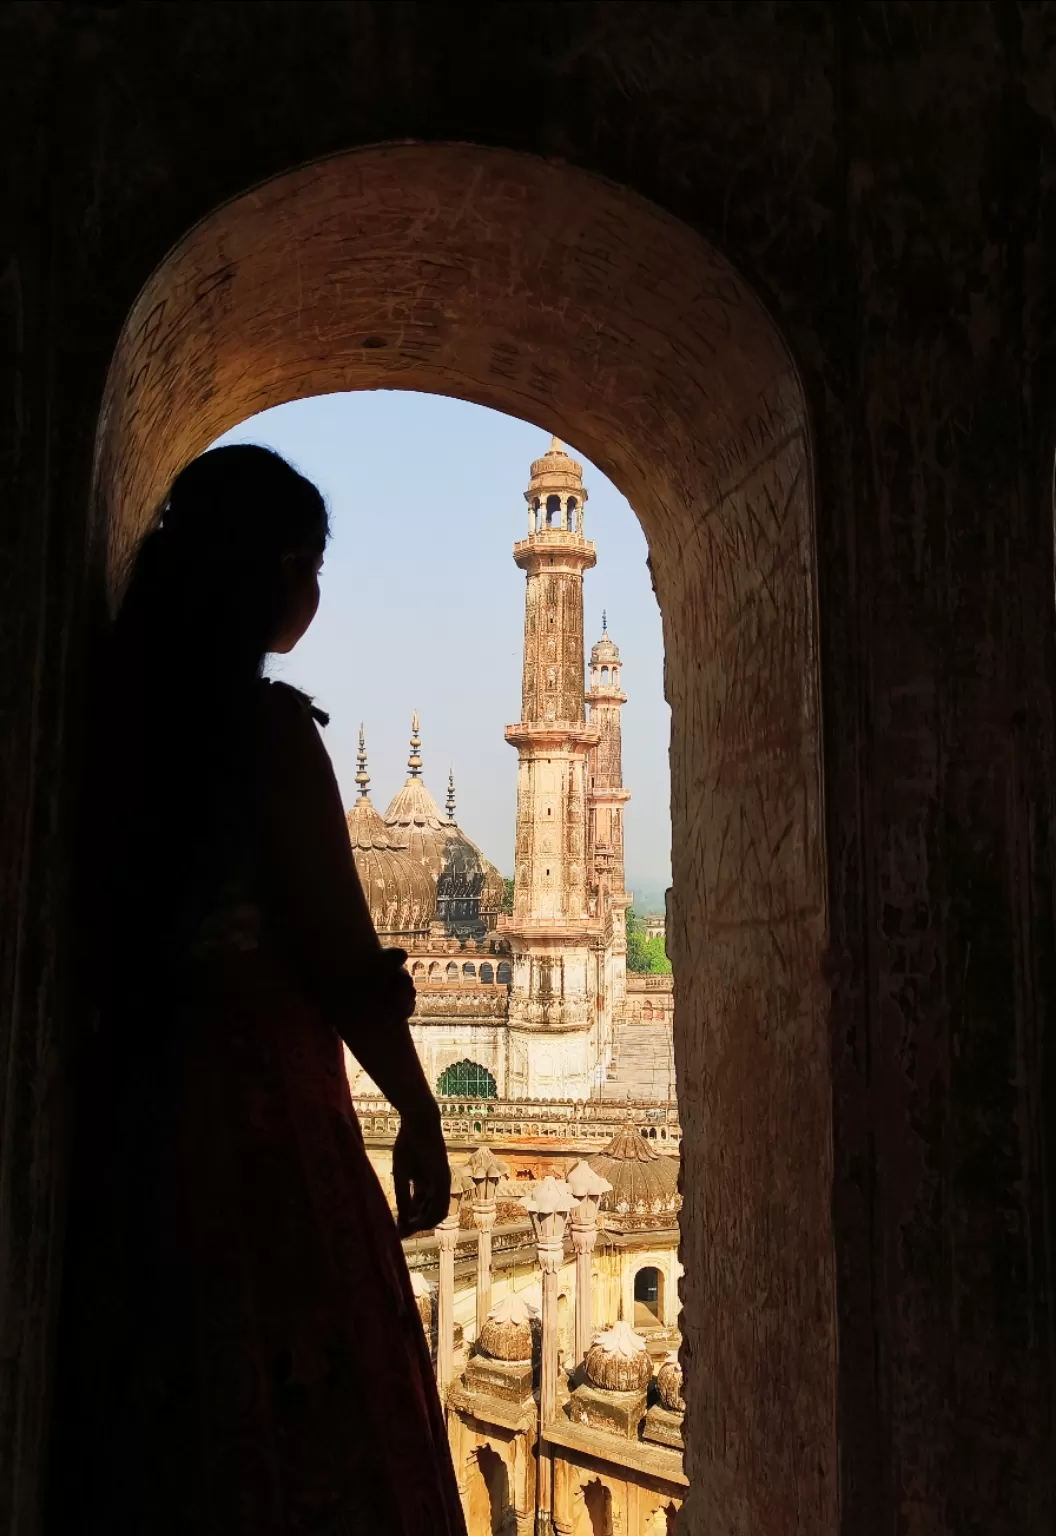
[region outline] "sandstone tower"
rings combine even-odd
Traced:
[[[605,929],[597,904],[588,846],[589,757],[600,741],[599,730],[585,719],[582,573],[596,564],[594,546],[583,536],[584,491],[581,468],[554,437],[547,453],[530,466],[528,536],[514,545],[514,560],[526,574],[526,591],[521,721],[506,728],[506,738],[519,752],[513,914],[507,929],[513,952],[513,981],[509,1005],[509,1089],[511,1096],[586,1098],[604,1070],[600,1042],[611,1034],[609,1019],[599,1019],[597,952]]]
[[[602,1003],[599,1015],[601,1053],[607,1056],[612,1036],[604,1031],[604,1026],[623,1016],[626,994],[626,913],[631,899],[624,889],[624,843],[623,810],[631,794],[623,785],[621,711],[626,699],[620,684],[621,659],[619,649],[608,635],[606,618],[603,612],[602,636],[591,649],[588,692],[589,722],[598,732],[598,743],[590,749],[588,763],[588,856],[596,899],[596,911],[606,928],[598,955],[599,972],[597,984]]]

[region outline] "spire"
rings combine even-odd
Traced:
[[[603,634],[607,634],[607,614],[605,609],[603,609],[602,620],[602,626]]]
[[[552,435],[549,452],[554,453],[564,453],[563,445],[561,441],[556,435]]]
[[[445,804],[448,822],[455,823],[455,791],[453,769],[453,764],[449,773],[447,798]]]
[[[416,710],[412,716],[412,730],[410,740],[410,754],[408,760],[409,777],[418,779],[421,775],[422,761],[420,753],[421,740],[419,734],[419,720]]]
[[[367,772],[367,758],[365,746],[364,728],[362,722],[359,731],[359,739],[357,755],[357,772],[355,776],[355,781],[359,787],[358,801],[369,801],[369,776]]]

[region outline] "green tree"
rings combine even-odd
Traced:
[[[646,938],[639,918],[632,908],[626,913],[627,945],[626,967],[628,971],[641,974],[670,974],[672,969],[662,937]]]
[[[501,911],[505,914],[512,915],[513,909],[514,879],[509,877],[503,877],[504,891]]]

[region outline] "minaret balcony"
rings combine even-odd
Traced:
[[[541,569],[545,563],[581,572],[594,567],[596,563],[595,545],[580,534],[556,527],[535,532],[516,542],[513,547],[513,559],[518,566],[529,571]]]
[[[586,748],[600,744],[601,732],[598,727],[581,721],[569,721],[547,720],[536,722],[520,722],[506,726],[504,733],[506,741],[520,750],[530,750],[541,754],[547,751],[557,753],[577,748]]]

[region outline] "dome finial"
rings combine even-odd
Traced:
[[[561,441],[556,435],[552,435],[549,451],[553,453],[564,453],[563,445]]]
[[[421,776],[422,760],[420,753],[421,742],[419,734],[419,718],[416,710],[412,715],[412,728],[410,740],[410,754],[408,760],[409,774],[411,778],[417,778]]]
[[[603,609],[602,620],[602,626],[603,634],[607,634],[607,613],[605,609]]]
[[[453,768],[452,764],[449,773],[448,788],[445,806],[448,822],[455,823],[455,810],[456,806]]]
[[[367,757],[365,747],[364,728],[362,722],[359,729],[359,740],[357,754],[357,772],[355,776],[355,781],[359,787],[359,801],[369,800],[369,776],[367,770]]]

